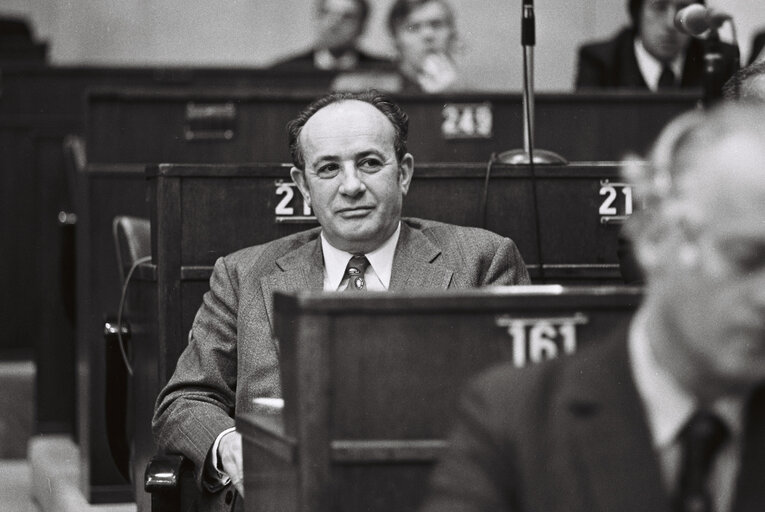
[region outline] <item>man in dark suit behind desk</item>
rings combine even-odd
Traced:
[[[623,29],[612,39],[583,45],[579,51],[576,89],[595,88],[625,88],[656,91],[664,89],[701,87],[703,82],[704,52],[706,43],[681,33],[674,27],[674,18],[677,11],[693,3],[705,3],[701,0],[628,0],[628,7],[631,19],[631,26]],[[731,45],[722,44],[721,49],[725,63],[726,76],[730,76],[735,70],[735,50]]]
[[[273,65],[270,69],[276,71],[295,71],[318,70],[340,72],[358,70],[392,70],[394,66],[390,60],[371,55],[358,48],[357,43],[364,29],[369,12],[369,7],[366,0],[318,0],[317,27],[317,38],[311,49],[290,57]]]
[[[472,383],[462,398],[450,449],[433,476],[433,493],[423,510],[427,512],[473,511],[578,512],[602,511],[639,512],[752,512],[765,510],[765,173],[765,106],[735,104],[708,114],[693,112],[671,143],[671,157],[634,170],[648,206],[630,219],[630,232],[647,277],[644,301],[627,330],[611,333],[576,355],[519,370],[505,365],[488,371]]]
[[[304,198],[311,206],[321,227],[237,252],[216,261],[210,285],[192,326],[188,345],[179,360],[173,377],[158,398],[153,427],[159,448],[184,455],[193,461],[208,510],[225,510],[234,501],[230,481],[243,495],[241,437],[234,429],[234,414],[251,409],[253,397],[281,397],[278,363],[279,346],[273,335],[272,293],[278,291],[367,289],[376,290],[469,288],[490,285],[528,284],[529,278],[521,256],[511,240],[481,229],[460,227],[436,222],[401,218],[401,207],[413,174],[413,156],[406,152],[408,117],[397,105],[374,93],[334,93],[311,104],[288,126],[294,166],[290,171]]]

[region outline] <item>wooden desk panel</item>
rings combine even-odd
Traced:
[[[619,176],[619,166],[612,163],[582,163],[567,166],[537,167],[533,177],[528,167],[495,165],[489,182],[485,215],[487,228],[514,240],[538,277],[539,251],[541,245],[546,282],[577,279],[581,282],[619,282],[616,243],[619,226],[627,207],[627,194]],[[217,258],[243,247],[272,240],[317,225],[309,209],[305,209],[300,194],[288,178],[289,165],[186,165],[165,164],[149,168],[150,198],[155,207],[152,215],[156,226],[167,222],[166,232],[174,235],[157,240],[159,231],[155,232],[154,261],[164,244],[176,263],[186,267],[210,267]],[[404,215],[472,226],[483,226],[482,205],[486,166],[480,164],[417,164],[411,187],[404,203]],[[610,186],[616,198],[612,201],[604,189]],[[612,213],[601,213],[607,200]],[[540,227],[541,243],[537,243],[537,223]],[[535,208],[534,188],[539,205]]]
[[[245,506],[247,511],[416,510],[426,490],[429,471],[443,449],[457,398],[466,380],[488,366],[507,359],[522,367],[552,357],[566,357],[614,330],[625,330],[640,297],[638,290],[627,288],[515,288],[491,291],[481,290],[429,293],[369,294],[351,299],[341,293],[276,294],[275,302],[275,330],[280,342],[284,408],[281,414],[266,417],[254,404],[251,411],[238,411],[237,428],[244,436]]]
[[[285,124],[318,95],[314,92],[209,88],[183,91],[124,88],[95,90],[89,96],[88,140],[93,162],[212,162],[287,162],[289,157]],[[536,97],[536,139],[538,147],[558,152],[570,161],[616,160],[631,152],[643,152],[654,139],[667,121],[679,113],[694,107],[698,99],[697,93],[676,93],[669,95],[605,92],[601,93],[541,94]],[[517,94],[452,94],[433,95],[398,95],[393,97],[410,117],[409,148],[417,162],[487,162],[492,153],[523,147],[521,95]],[[182,160],[168,160],[164,155],[180,153]]]

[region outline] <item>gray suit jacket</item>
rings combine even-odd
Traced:
[[[235,411],[246,411],[252,397],[280,397],[281,393],[278,365],[279,347],[273,335],[273,291],[321,290],[323,286],[323,261],[318,227],[261,245],[244,249],[217,260],[210,282],[210,291],[206,293],[191,330],[188,345],[179,359],[173,376],[158,398],[153,424],[155,438],[159,447],[166,452],[181,453],[194,463],[199,481],[209,451],[219,433],[234,425]],[[393,262],[390,290],[468,288],[490,285],[529,284],[529,276],[520,254],[511,240],[478,228],[469,228],[416,219],[404,219]]]
[[[519,370],[507,364],[490,370],[474,380],[461,401],[459,418],[451,439],[451,448],[433,474],[431,495],[421,512],[589,512],[596,511],[643,512],[668,512],[672,510],[669,495],[662,482],[659,462],[653,450],[651,436],[639,394],[632,378],[624,329],[620,330],[575,355]],[[765,510],[765,393],[757,392],[749,403],[743,457],[732,512],[750,512]]]

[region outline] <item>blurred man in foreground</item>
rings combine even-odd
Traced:
[[[517,370],[505,365],[489,371],[474,381],[462,399],[450,450],[436,471],[426,511],[637,511],[729,512],[765,510],[765,107],[738,103],[708,113],[692,112],[671,123],[657,142],[650,165],[626,169],[645,199],[646,208],[630,217],[628,229],[646,276],[645,297],[627,332],[615,332],[572,357]]]
[[[174,374],[158,398],[153,425],[157,446],[168,452],[183,454],[193,462],[203,498],[210,501],[204,510],[225,510],[236,500],[232,485],[243,495],[241,435],[234,430],[235,414],[253,410],[252,398],[282,396],[278,361],[279,347],[273,333],[273,292],[314,290],[359,292],[410,289],[460,289],[491,285],[529,284],[527,269],[513,241],[481,229],[401,217],[403,201],[414,173],[414,158],[407,150],[408,117],[395,103],[373,92],[360,94],[332,93],[307,106],[288,126],[293,165],[291,175],[321,226],[237,252],[216,261],[208,291],[193,323],[187,347],[179,359]]]
[[[703,78],[705,43],[682,33],[674,26],[674,19],[677,11],[694,3],[704,4],[704,0],[628,0],[628,8],[632,26],[622,29],[612,40],[584,44],[579,51],[576,88],[626,88],[655,91],[702,86]],[[722,44],[721,48],[723,55],[727,77],[735,71],[735,55],[733,46]]]

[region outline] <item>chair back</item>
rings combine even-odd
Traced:
[[[151,255],[151,234],[150,221],[147,219],[129,216],[118,216],[114,218],[112,226],[118,266],[120,274],[120,280],[123,285],[130,270],[137,260]]]

